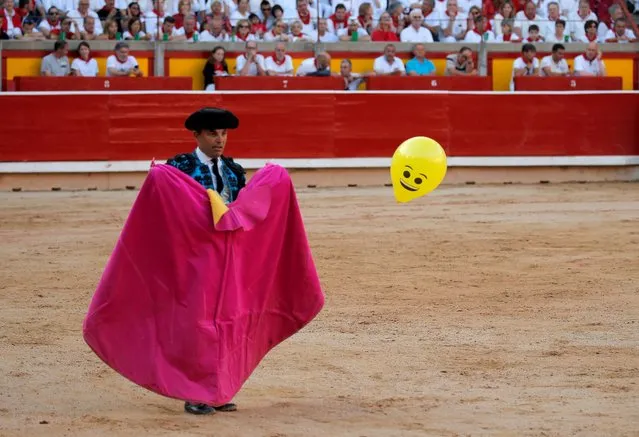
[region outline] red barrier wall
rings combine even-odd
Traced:
[[[143,94],[41,95],[31,96],[6,94],[0,96],[0,161],[147,160],[153,157],[162,159],[194,148],[192,135],[182,127],[187,114],[203,106],[221,106],[234,111],[241,120],[239,129],[231,134],[228,154],[240,158],[388,157],[404,139],[418,135],[431,136],[444,146],[449,156],[551,156],[574,155],[639,155],[639,94],[470,94],[278,93],[270,94]]]

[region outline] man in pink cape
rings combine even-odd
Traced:
[[[223,155],[228,129],[238,128],[239,122],[231,112],[213,108],[205,108],[189,116],[184,126],[193,132],[198,145],[194,153],[175,156],[164,165],[153,165],[141,189],[91,302],[83,327],[85,341],[100,358],[119,373],[137,384],[162,395],[186,401],[185,410],[193,415],[236,410],[231,400],[270,350],[308,324],[323,307],[324,299],[290,177],[281,166],[267,164],[246,185],[243,167]]]

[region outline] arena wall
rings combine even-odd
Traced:
[[[173,155],[194,149],[192,135],[182,127],[185,117],[195,109],[205,105],[225,107],[237,113],[241,120],[240,128],[231,134],[227,152],[253,171],[271,159],[291,169],[298,184],[325,186],[388,184],[388,167],[395,148],[405,139],[420,135],[429,136],[441,143],[449,157],[450,170],[445,183],[628,180],[639,180],[639,92],[475,93],[449,92],[300,92],[244,92],[139,92],[11,93],[0,94],[3,122],[0,126],[0,186],[4,189],[47,189],[120,188],[139,185],[152,159],[162,161]]]

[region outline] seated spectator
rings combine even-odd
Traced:
[[[250,25],[248,20],[241,19],[237,22],[237,26],[235,28],[235,32],[231,35],[230,40],[232,42],[241,42],[256,41],[255,36],[250,33]]]
[[[266,75],[265,62],[263,55],[257,53],[257,41],[247,41],[245,47],[245,53],[240,55],[236,59],[236,74],[239,76],[262,76]]]
[[[171,15],[167,16],[164,7],[164,1],[160,0],[153,0],[153,9],[150,11],[146,11],[144,15],[145,31],[147,34],[151,35],[153,40],[163,40],[163,28],[167,18],[171,18],[175,22],[174,18]]]
[[[495,38],[495,42],[520,42],[519,37],[513,33],[513,28],[514,22],[510,19],[505,19],[501,21],[501,27],[502,29],[499,35]]]
[[[373,22],[373,8],[370,2],[365,2],[360,4],[358,11],[358,17],[357,17],[360,27],[365,30],[367,34],[371,35],[374,29]]]
[[[397,34],[392,26],[392,20],[390,15],[388,12],[384,12],[380,17],[378,26],[373,32],[371,36],[371,40],[376,42],[389,41],[395,42],[399,42],[399,38]]]
[[[531,25],[528,30],[528,36],[524,41],[524,42],[531,43],[542,43],[544,42],[544,38],[540,34],[539,26],[535,25]]]
[[[194,14],[192,10],[192,4],[190,0],[180,0],[178,3],[178,12],[172,16],[175,20],[175,28],[178,30],[182,28],[184,24],[184,21],[187,17],[192,16],[194,17]],[[242,1],[248,1],[244,0]]]
[[[104,25],[103,31],[104,32],[96,37],[97,40],[119,40],[122,38],[121,34],[118,30],[118,25],[115,21],[111,20],[107,20]],[[171,17],[166,17],[169,18]]]
[[[424,16],[424,22],[423,26],[430,31],[434,41],[439,41],[439,34],[441,29],[441,25],[442,17],[440,11],[435,9],[435,0],[424,0],[421,7],[423,18]]]
[[[274,24],[270,31],[266,32],[264,35],[264,42],[272,42],[277,41],[288,42],[293,39],[286,33],[287,26],[282,19],[277,19]]]
[[[297,7],[294,15],[290,17],[289,22],[294,21],[300,21],[302,24],[302,32],[308,35],[315,31],[314,24],[317,18],[317,13],[315,9],[309,8],[309,4],[308,0],[296,0]],[[289,12],[285,8],[285,15]]]
[[[260,12],[258,16],[261,22],[265,27],[264,33],[272,28],[275,22],[275,18],[272,14],[272,7],[269,0],[262,0],[260,7]]]
[[[207,19],[207,23],[204,30],[200,34],[199,41],[204,42],[219,42],[228,41],[229,38],[223,26],[223,19],[219,16],[208,16]]]
[[[340,75],[344,80],[345,90],[357,90],[359,86],[363,81],[363,75],[356,73],[352,73],[352,62],[348,59],[343,59],[340,64]]]
[[[43,33],[46,38],[49,38],[51,31],[55,30],[59,30],[61,27],[61,15],[58,8],[52,6],[48,10],[46,19],[41,21],[37,27],[39,31]]]
[[[524,41],[528,36],[529,30],[531,25],[536,25],[539,33],[539,23],[541,22],[541,18],[537,13],[537,9],[536,5],[532,0],[528,0],[523,11],[517,12],[516,17],[514,32]]]
[[[599,23],[598,28],[599,41],[605,41],[607,32],[610,30],[614,31],[614,24],[617,19],[624,17],[624,11],[622,10],[620,5],[615,3],[609,7],[608,11],[609,11],[608,18],[607,20],[601,19]]]
[[[49,35],[49,39],[70,40],[80,40],[80,35],[76,23],[72,20],[68,18],[63,18],[60,29],[53,29]]]
[[[301,41],[308,42],[313,42],[313,38],[312,35],[307,34],[303,32],[303,26],[302,22],[298,21],[294,21],[290,27],[291,37],[293,42]]]
[[[278,42],[275,47],[275,54],[265,59],[265,66],[266,74],[270,76],[293,76],[293,65],[292,58],[286,52],[286,45],[282,42]]]
[[[144,75],[139,68],[137,60],[134,56],[129,55],[130,49],[128,44],[124,42],[118,42],[115,46],[113,55],[109,56],[106,63],[106,76],[132,76],[141,77]]]
[[[406,18],[403,13],[404,7],[401,2],[397,1],[392,3],[389,8],[389,12],[391,16],[392,26],[395,31],[399,35],[406,25]]]
[[[586,43],[593,42],[598,42],[598,25],[596,21],[592,20],[588,20],[584,26],[585,33],[579,37],[578,42]]]
[[[565,47],[561,44],[553,44],[552,50],[552,54],[542,58],[540,65],[540,74],[542,77],[565,76],[569,76],[570,74],[569,66],[564,58],[565,54]]]
[[[220,46],[216,46],[212,51],[203,69],[204,83],[204,87],[206,91],[211,91],[215,90],[215,85],[214,81],[216,76],[229,76],[229,72],[227,63],[225,59],[225,49]]]
[[[84,18],[83,29],[84,29],[80,34],[80,38],[84,40],[95,40],[100,35],[95,30],[95,23],[96,21],[94,17],[88,16]]]
[[[495,16],[492,23],[492,28],[494,29],[497,37],[501,32],[502,27],[501,24],[503,20],[510,20],[510,22],[514,24],[515,20],[515,15],[516,13],[514,7],[510,1],[506,0],[501,5],[499,11]],[[511,30],[515,26],[511,25]]]
[[[495,41],[495,36],[492,31],[485,29],[488,22],[487,18],[480,15],[474,19],[474,27],[471,31],[467,32],[463,42],[472,43],[480,43],[482,40],[486,42],[491,42]]]
[[[558,2],[559,0],[555,1],[551,1],[547,6],[548,13],[547,18],[540,27],[540,32],[546,42],[548,42],[548,38],[555,33],[556,29],[556,24],[559,20],[563,20],[564,24],[563,26],[565,31],[565,24],[566,18],[560,15],[560,7]],[[563,38],[556,42],[561,42],[565,41]]]
[[[355,17],[350,17],[348,21],[348,27],[340,29],[337,33],[337,35],[340,41],[369,41],[370,37],[366,31],[359,26],[359,20]]]
[[[347,11],[345,6],[337,0],[338,3],[335,8],[335,13],[328,18],[328,28],[331,33],[336,33],[340,30],[348,27],[348,20],[350,15]]]
[[[54,45],[54,51],[44,57],[41,62],[41,68],[40,70],[41,76],[52,76],[56,77],[67,76],[70,74],[70,64],[67,56],[68,52],[68,42],[61,40],[57,40]]]
[[[546,41],[548,43],[553,43],[570,42],[570,36],[566,32],[566,23],[563,19],[559,19],[555,21],[555,32],[547,36]]]
[[[467,33],[473,30],[474,26],[475,18],[481,16],[481,12],[480,8],[476,5],[472,5],[469,9],[466,26],[467,32]]]
[[[78,58],[75,58],[71,64],[71,76],[94,77],[98,76],[99,68],[96,60],[92,58],[89,44],[83,40],[78,46]]]
[[[429,60],[425,58],[425,48],[424,44],[419,43],[414,46],[412,52],[414,57],[406,63],[406,71],[409,76],[421,76],[434,75],[436,70],[434,64]]]
[[[626,19],[620,18],[615,21],[614,26],[614,30],[609,30],[605,35],[605,43],[632,43],[637,42],[637,38],[632,30],[627,28]]]
[[[319,37],[319,41],[325,43],[334,43],[339,41],[336,35],[328,30],[328,22],[326,18],[320,18],[318,24],[318,32],[312,36],[313,41],[317,41],[318,36]]]
[[[17,39],[28,41],[33,41],[44,40],[46,39],[42,33],[35,30],[35,21],[27,17],[22,24],[22,30],[16,38]]]
[[[84,31],[84,21],[85,17],[93,17],[96,21],[95,26],[97,34],[102,32],[102,26],[99,17],[97,13],[89,9],[90,4],[89,0],[79,0],[77,9],[72,10],[67,13],[66,18],[69,18],[73,20],[77,29],[81,32]]]
[[[275,4],[272,8],[271,10],[271,14],[273,18],[273,22],[280,20],[286,24],[284,20],[284,13],[283,9],[279,4]],[[287,33],[287,28],[286,31]]]
[[[135,17],[136,18],[131,18],[127,25],[128,30],[124,32],[123,37],[124,40],[137,40],[135,41],[144,40],[151,40],[151,36],[142,31],[142,24],[139,18]]]
[[[2,15],[0,15],[0,40],[8,40],[12,38],[8,35],[8,33],[4,30],[3,26],[5,19],[6,18]]]
[[[166,16],[159,30],[159,35],[154,34],[152,37],[154,40],[157,39],[163,41],[173,41],[179,36],[176,28],[175,27],[175,19],[171,16]]]
[[[400,36],[400,41],[405,42],[422,43],[433,42],[433,37],[430,31],[426,28],[422,26],[424,20],[421,9],[414,9],[410,12],[409,16],[411,23],[410,25],[402,30]]]
[[[446,65],[445,76],[471,75],[477,75],[477,71],[474,65],[472,50],[468,47],[462,47],[458,53],[449,55],[446,58]]]
[[[459,10],[457,0],[447,0],[446,10],[443,17],[441,28],[440,42],[454,43],[463,40],[467,31],[467,20]]]
[[[20,13],[15,9],[14,4],[14,0],[4,0],[4,9],[0,9],[0,13],[4,18],[2,24],[2,28],[10,38],[14,38],[17,36],[21,35],[22,17]],[[3,2],[0,0],[0,4]]]
[[[510,85],[510,90],[514,92],[514,77],[527,76],[538,76],[539,74],[540,63],[536,55],[536,49],[534,45],[529,43],[525,43],[522,47],[521,53],[523,54],[514,61]]]
[[[129,3],[127,8],[121,21],[121,29],[124,31],[129,30],[128,25],[131,19],[135,18],[139,19],[142,25],[142,30],[148,34],[145,28],[145,18],[142,13],[141,8],[138,2],[134,1]],[[143,0],[143,3],[146,4],[146,0]]]
[[[403,76],[407,73],[405,67],[401,59],[395,56],[396,52],[396,47],[392,44],[387,44],[384,49],[384,54],[374,60],[373,70],[376,75],[386,75]]]
[[[251,13],[249,16],[250,29],[250,33],[254,35],[258,41],[262,39],[267,30],[265,24],[262,23],[258,15]]]
[[[237,4],[237,8],[234,12],[230,14],[230,22],[233,27],[237,27],[241,21],[247,21],[250,15],[249,2],[248,0],[239,0]]]
[[[94,13],[85,15],[97,18],[96,23],[96,33],[99,34],[103,33],[102,21],[106,24],[106,22],[112,21],[116,23],[117,27],[117,32],[123,33],[122,23],[125,17],[119,9],[115,6],[115,0],[104,0],[104,6],[96,12],[90,11]]]
[[[583,37],[586,35],[585,27],[588,21],[593,21],[597,22],[597,17],[590,9],[590,5],[588,0],[580,0],[577,12],[569,15],[568,19],[571,24],[570,29],[570,33],[572,41],[583,41]]]
[[[199,33],[197,32],[196,25],[197,25],[195,17],[189,14],[184,20],[182,28],[176,30],[175,34],[174,41],[178,41],[197,42],[199,39]]]
[[[601,77],[606,76],[606,72],[605,65],[602,59],[602,52],[599,50],[596,42],[590,42],[587,47],[585,54],[577,56],[574,60],[574,76],[594,76]]]
[[[327,53],[319,53],[315,59],[315,70],[307,73],[306,76],[314,77],[327,77],[331,75],[330,64],[330,58]]]
[[[25,20],[30,20],[36,25],[42,20],[45,14],[44,13],[43,7],[37,8],[36,1],[34,0],[19,0],[18,5],[17,11],[20,16],[22,20],[23,26]],[[33,32],[37,32],[37,30]]]

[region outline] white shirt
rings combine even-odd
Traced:
[[[77,9],[74,9],[67,14],[67,18],[71,18],[76,24],[79,31],[82,32],[84,31],[84,17],[82,17]],[[87,15],[94,18],[95,22],[95,26],[94,33],[97,34],[101,34],[103,31],[102,25],[99,17],[95,11],[89,10]]]
[[[106,76],[111,76],[109,69],[114,69],[120,72],[124,72],[129,70],[135,67],[138,63],[135,57],[129,55],[125,62],[120,62],[115,55],[112,55],[107,58],[106,69],[107,67]]]
[[[135,40],[135,36],[130,33],[129,31],[125,31],[123,34],[123,39],[128,40],[126,39]],[[145,32],[141,31],[139,31],[138,34],[140,39],[142,39],[146,36]]]
[[[470,43],[480,43],[484,37],[487,42],[495,41],[495,37],[492,31],[486,31],[480,36],[477,32],[470,30],[466,35],[463,41]],[[502,43],[503,41],[503,35],[502,37]]]
[[[315,58],[311,57],[313,58],[308,58],[302,61],[298,68],[296,72],[296,76],[303,76],[310,73],[317,71],[317,69],[315,65]]]
[[[569,16],[569,21],[567,21],[567,25],[570,29],[570,33],[575,41],[580,41],[582,36],[585,36],[585,24],[588,20],[592,20],[598,22],[597,16],[592,12],[583,20],[576,12]]]
[[[617,38],[617,34],[612,30],[608,30],[605,34],[604,39],[600,42],[603,42],[608,39],[615,39]],[[635,39],[636,37],[633,31],[629,29],[626,28],[624,34],[626,38],[631,39]],[[617,41],[617,43],[628,43],[628,41],[624,40],[620,40],[622,41]]]
[[[528,36],[529,27],[532,25],[537,25],[540,29],[540,34],[542,30],[542,26],[540,24],[540,17],[537,15],[531,20],[527,17],[523,11],[519,11],[515,16],[515,20],[514,27],[518,27],[521,28],[521,33],[522,39],[526,39]]]
[[[510,89],[512,91],[514,91],[514,84],[515,70],[521,69],[525,69],[524,76],[534,76],[534,70],[539,68],[540,64],[539,60],[535,57],[532,62],[532,67],[528,67],[526,63],[521,56],[514,61],[513,66],[511,78]]]
[[[454,20],[452,28],[452,35],[448,37],[444,36],[444,31],[448,26],[450,22],[450,18],[443,12],[442,16],[440,32],[440,42],[444,42],[453,43],[457,42],[455,36],[466,30],[467,26],[467,15],[460,12],[457,15]]]
[[[211,158],[203,152],[197,147],[195,152],[198,159],[203,163],[207,165],[211,174],[211,178],[213,183],[213,189],[217,192],[217,181],[214,173],[213,172],[213,167],[212,158]],[[217,163],[217,169],[221,177],[224,173],[222,167],[222,160],[218,158]],[[222,196],[225,201],[224,197],[224,193],[227,187],[223,188]]]
[[[331,33],[328,29],[324,34],[319,37],[320,42],[329,43],[334,43],[339,41],[339,40],[335,33]],[[315,32],[310,36],[312,37],[312,41],[317,41],[317,32]]]
[[[521,41],[517,35],[513,33],[511,33],[511,36],[509,41],[504,41],[504,33],[500,34],[494,39],[495,42],[508,43],[520,42]]]
[[[392,73],[397,70],[405,72],[405,67],[401,59],[397,57],[394,57],[393,61],[390,65],[383,54],[382,56],[375,59],[373,69],[375,73],[380,74],[387,74]]]
[[[412,25],[403,29],[400,34],[400,41],[403,42],[422,43],[433,42],[432,34],[429,29],[427,29],[424,27],[420,27],[416,30]]]
[[[200,33],[199,37],[199,41],[202,42],[220,42],[227,41],[229,40],[228,36],[224,33],[220,33],[220,35],[216,37],[211,34],[208,30],[205,30]]]
[[[560,73],[564,74],[569,73],[569,67],[565,59],[561,59],[558,63],[555,63],[551,54],[541,59],[540,68],[540,74],[543,78],[547,76],[543,69],[546,67],[550,67],[550,71],[553,73]]]
[[[265,64],[266,70],[275,72],[277,75],[281,75],[292,76],[293,72],[293,64],[291,56],[285,55],[284,63],[278,64],[275,60],[273,56],[270,56],[266,59]]]
[[[233,27],[235,27],[236,26],[238,21],[241,20],[248,20],[249,14],[250,16],[250,11],[248,11],[243,15],[239,10],[235,10],[230,16],[230,22]]]
[[[549,36],[554,34],[556,29],[556,21],[551,20],[547,19],[540,23],[540,34],[547,40]],[[569,28],[570,24],[566,17],[560,16],[557,20],[565,20],[566,24],[564,31],[565,34],[569,34]]]
[[[175,35],[178,36],[185,36],[186,38],[186,33],[184,27],[178,28],[180,29],[175,30]],[[189,42],[193,42],[194,40],[195,35],[198,35],[198,42],[199,40],[199,33],[195,30],[192,36],[185,41]]]
[[[75,58],[71,65],[71,69],[78,72],[79,76],[88,77],[94,77],[98,76],[99,70],[98,65],[96,60],[92,58],[87,61],[85,61],[80,58]]]
[[[244,53],[236,58],[236,72],[237,76],[244,67],[247,61]],[[257,76],[258,72],[257,66],[253,62],[249,67],[247,76]],[[264,71],[265,69],[265,60],[262,54],[257,54],[255,59],[259,64]]]
[[[596,58],[592,61],[587,61],[584,55],[578,55],[574,60],[574,72],[587,72],[593,75],[598,76],[602,76],[605,68],[605,65],[603,61],[598,61]]]

